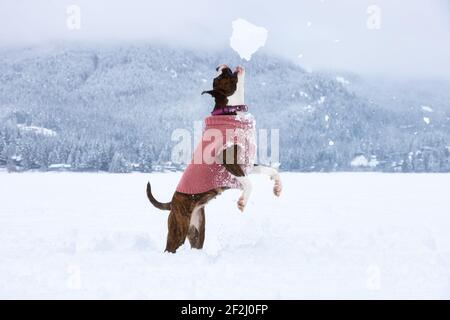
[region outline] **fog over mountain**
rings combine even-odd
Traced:
[[[309,0],[287,1],[230,0],[225,3],[203,0],[186,1],[182,0],[153,1],[141,0],[1,0],[0,5],[0,47],[15,45],[37,45],[63,41],[101,43],[146,42],[157,43],[173,47],[188,47],[192,49],[219,50],[229,47],[232,21],[240,17],[268,30],[268,39],[262,53],[278,55],[311,70],[332,69],[346,70],[360,74],[377,74],[393,76],[420,77],[436,76],[450,78],[450,6],[448,0],[410,0],[406,2],[399,0]],[[67,28],[68,8],[74,4],[80,9],[80,30]],[[370,29],[367,25],[372,12],[369,8],[375,5],[379,14],[379,29]]]

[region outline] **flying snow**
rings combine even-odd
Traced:
[[[323,104],[325,101],[326,97],[325,96],[321,96],[318,101],[318,104]]]
[[[233,31],[230,40],[230,45],[239,55],[243,59],[250,61],[252,55],[258,50],[265,45],[267,38],[268,32],[265,28],[257,26],[243,19],[239,18],[239,19],[232,21],[232,27]]]
[[[421,109],[426,112],[431,112],[429,113],[433,112],[433,109],[432,108],[428,106],[423,105],[422,104]]]

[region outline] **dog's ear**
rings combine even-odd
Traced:
[[[211,96],[215,98],[222,97],[226,97],[226,96],[222,91],[217,89],[213,89],[213,90],[204,91],[201,93],[202,95],[206,93],[211,95]]]
[[[219,105],[226,105],[228,102],[228,100],[225,94],[219,90],[215,89],[212,90],[204,91],[203,90],[202,95],[206,93],[211,95],[215,100],[215,103]]]
[[[204,91],[200,94],[202,95],[206,93],[209,94],[214,97],[214,90],[207,90],[209,91]]]

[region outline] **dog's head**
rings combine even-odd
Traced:
[[[203,91],[202,94],[207,93],[214,97],[216,104],[221,106],[232,105],[244,105],[244,80],[245,72],[244,68],[239,66],[233,71],[226,65],[222,64],[216,68],[217,74],[213,81],[213,89],[208,91]]]

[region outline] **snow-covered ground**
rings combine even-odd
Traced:
[[[151,207],[145,195],[145,181],[151,180],[156,197],[162,201],[168,201],[181,174],[123,174],[33,173],[11,174],[0,172],[0,298],[237,298],[450,298],[450,205],[448,194],[450,174],[397,174],[351,173],[313,174],[283,173],[284,192],[280,198],[273,197],[271,182],[263,176],[253,176],[254,192],[245,213],[240,213],[235,207],[239,191],[227,191],[206,208],[206,239],[204,251],[192,250],[185,244],[176,255],[164,253],[167,213]]]

